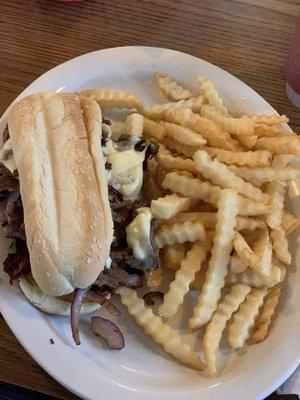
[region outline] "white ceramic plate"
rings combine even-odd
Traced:
[[[124,311],[118,323],[125,334],[126,346],[122,351],[108,351],[101,342],[90,333],[88,319],[82,321],[82,346],[76,347],[72,341],[68,318],[47,316],[30,305],[20,294],[17,288],[8,286],[7,277],[0,290],[0,310],[15,335],[26,350],[50,375],[67,388],[83,398],[90,400],[108,399],[155,400],[177,400],[240,399],[247,400],[262,399],[278,387],[295,370],[300,358],[300,320],[299,303],[300,270],[292,266],[287,289],[279,317],[276,321],[269,337],[265,342],[244,349],[235,354],[223,346],[220,364],[225,367],[220,379],[212,379],[178,364],[166,355],[134,325]],[[166,49],[145,47],[124,47],[104,50],[84,55],[56,67],[39,78],[18,97],[45,90],[75,91],[91,87],[107,87],[128,89],[141,96],[146,103],[164,101],[153,82],[153,72],[162,71],[172,74],[189,88],[197,90],[196,78],[200,73],[210,78],[216,85],[232,113],[273,113],[273,108],[253,90],[235,77],[215,66],[189,55]],[[293,198],[290,202],[291,211],[299,212],[297,185],[291,185],[290,192]],[[295,266],[299,251],[295,234],[291,241]],[[187,316],[181,315],[172,323],[177,327],[184,326]],[[5,238],[1,241],[0,256],[4,259],[8,242]],[[185,333],[186,341],[195,342],[194,348],[198,348],[196,337]],[[0,121],[0,128],[5,125],[6,113]],[[49,343],[50,337],[55,341],[54,346]]]

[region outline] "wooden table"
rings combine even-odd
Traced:
[[[73,5],[61,4],[48,0],[0,0],[0,114],[2,114],[14,98],[32,81],[47,70],[69,59],[87,52],[105,48],[126,45],[145,45],[166,47],[189,53],[204,59],[225,69],[245,82],[260,94],[281,113],[289,115],[293,128],[300,130],[300,113],[288,100],[285,94],[285,82],[283,74],[283,65],[294,30],[297,16],[300,11],[299,0],[269,0],[179,0],[130,0],[91,0]],[[0,380],[6,381],[65,399],[72,399],[76,398],[47,376],[26,353],[13,336],[4,321],[0,318]]]

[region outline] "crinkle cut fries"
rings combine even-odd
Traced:
[[[86,95],[93,97],[104,109],[112,107],[134,109],[134,113],[127,119],[127,130],[137,138],[145,137],[158,143],[159,147],[156,157],[148,161],[148,178],[143,185],[148,198],[149,209],[158,226],[153,241],[160,250],[161,268],[148,276],[149,287],[156,290],[162,285],[164,268],[174,270],[174,277],[158,309],[158,315],[143,301],[133,289],[121,288],[117,291],[129,313],[146,334],[177,360],[190,367],[200,370],[206,369],[212,377],[218,376],[217,355],[223,333],[227,329],[227,343],[234,349],[239,349],[247,343],[260,342],[266,338],[271,328],[279,298],[284,286],[288,265],[292,262],[286,236],[299,227],[299,219],[284,208],[284,201],[287,182],[300,178],[300,170],[289,165],[300,153],[300,141],[297,135],[282,129],[279,124],[288,122],[286,115],[252,115],[232,116],[211,81],[202,76],[198,77],[199,93],[186,89],[166,73],[158,73],[155,77],[158,87],[167,99],[166,103],[144,107],[142,101],[133,94],[118,90],[89,90]],[[175,315],[190,290],[198,290],[198,297],[192,310],[183,310],[190,315],[187,329],[204,331],[203,342],[204,359],[185,344],[180,334],[169,327],[168,320]]]

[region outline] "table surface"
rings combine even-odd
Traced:
[[[105,1],[95,0],[69,5],[46,0],[0,0],[0,114],[2,114],[15,97],[36,78],[47,70],[69,59],[87,52],[105,48],[127,45],[144,45],[164,47],[186,52],[215,64],[243,80],[266,99],[277,111],[289,115],[292,127],[296,130],[300,130],[300,113],[288,100],[285,93],[285,82],[283,74],[283,65],[300,10],[299,0],[203,0],[199,1],[191,0],[109,0]],[[77,399],[47,375],[27,354],[18,343],[0,316],[0,380],[12,383],[65,399]]]

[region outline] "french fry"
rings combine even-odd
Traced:
[[[111,89],[85,90],[78,95],[84,99],[96,102],[103,108],[124,108],[132,111],[125,122],[111,129],[115,132],[127,132],[131,137],[131,143],[137,143],[143,136],[158,143],[158,152],[145,161],[147,169],[144,173],[142,198],[156,221],[154,232],[151,238],[159,251],[160,267],[154,271],[145,273],[145,284],[151,291],[163,285],[163,272],[173,277],[156,316],[132,288],[120,287],[116,290],[121,300],[142,330],[178,361],[197,370],[207,369],[212,378],[218,375],[216,359],[223,333],[228,322],[228,344],[235,349],[241,348],[249,338],[252,343],[262,341],[268,334],[291,258],[286,236],[300,226],[300,219],[284,208],[285,190],[289,181],[300,179],[300,169],[288,165],[300,154],[300,139],[295,132],[287,132],[279,124],[288,122],[286,115],[243,115],[235,118],[230,114],[213,83],[201,75],[198,79],[201,94],[197,95],[183,87],[172,77],[164,73],[158,73],[155,77],[161,92],[169,101],[165,103],[143,106],[141,99],[129,92]],[[207,367],[200,359],[199,355],[183,342],[183,337],[161,320],[175,315],[190,289],[198,289],[198,298],[188,322],[188,328],[193,330],[205,327],[203,347]]]
[[[236,191],[232,189],[224,189],[221,194],[218,203],[217,222],[215,228],[215,235],[213,239],[213,244],[211,252],[211,256],[206,275],[206,279],[196,305],[193,310],[193,314],[188,323],[190,329],[199,328],[207,323],[211,319],[212,315],[217,308],[217,304],[221,294],[221,290],[225,283],[225,279],[227,272],[227,268],[232,248],[232,243],[238,210],[238,196]]]
[[[211,204],[216,207],[220,196],[221,190],[218,186],[214,186],[208,182],[203,182],[196,178],[191,177],[179,174],[178,172],[168,172],[166,175],[162,185],[164,189],[172,190],[172,192],[179,193],[185,196],[204,201]],[[239,209],[238,211],[240,215],[252,216],[265,214],[273,211],[272,207],[266,205],[262,203],[258,203],[240,196],[239,197]]]
[[[282,291],[283,285],[281,284],[276,287],[268,294],[266,298],[259,316],[256,321],[254,327],[253,332],[250,338],[251,343],[257,343],[264,340],[268,335],[272,320],[274,314],[279,301],[280,296]]]
[[[126,122],[126,131],[131,137],[134,142],[136,142],[142,137],[143,131],[143,120],[144,122],[143,116],[137,113],[133,113],[127,117]]]
[[[245,301],[240,305],[239,309],[233,316],[232,322],[228,325],[228,342],[231,347],[235,349],[241,348],[249,337],[251,328],[254,326],[255,320],[263,303],[265,297],[267,293],[266,287],[261,289],[253,289],[246,297]]]
[[[217,158],[219,162],[229,165],[234,164],[240,166],[259,167],[270,166],[272,159],[272,153],[267,150],[260,150],[243,152],[241,151],[231,151],[210,147],[207,146],[203,148],[208,154]]]
[[[172,77],[164,73],[157,73],[155,76],[156,80],[161,91],[168,100],[171,101],[187,100],[195,96],[193,93],[179,85]]]
[[[284,231],[285,234],[287,235],[291,233],[295,230],[300,226],[300,219],[298,218],[290,212],[284,209],[282,215],[282,227]]]
[[[300,175],[300,169],[292,168],[277,169],[270,167],[259,167],[253,168],[232,166],[231,165],[230,169],[238,176],[248,181],[252,181],[253,180],[257,182],[260,187],[263,183],[277,181],[277,180],[288,181],[292,180],[299,179]]]
[[[168,149],[176,152],[185,156],[186,157],[193,157],[193,155],[198,148],[194,146],[190,146],[186,144],[179,143],[170,138],[165,138],[163,141],[163,143]]]
[[[289,265],[291,262],[291,255],[288,248],[288,242],[284,233],[282,229],[278,229],[280,230],[272,230],[270,234],[273,243],[273,247],[276,257],[283,263]]]
[[[181,263],[185,257],[185,253],[186,253],[184,244],[177,243],[169,246],[165,246],[162,251],[162,256],[163,264],[166,268],[174,270],[178,270],[180,267]]]
[[[261,183],[254,178],[248,176],[247,179],[243,178],[241,178],[250,183],[255,187],[259,188],[263,185]],[[229,165],[228,167],[237,177],[238,175],[239,174],[235,174],[236,169],[238,172],[238,167],[235,165]]]
[[[123,109],[121,108],[131,109],[135,109],[138,111],[142,109],[142,102],[140,98],[129,92],[121,90],[113,89],[95,89],[93,90],[86,90],[81,92],[80,95],[82,97],[87,97],[92,98],[97,101],[101,108],[102,109],[112,108],[116,108]]]
[[[201,222],[190,223],[192,222],[187,222],[182,224],[175,224],[171,226],[167,225],[161,226],[156,232],[154,237],[155,243],[158,248],[162,248],[166,245],[171,245],[175,243],[196,242],[194,241],[200,240],[204,241],[206,236],[204,228]]]
[[[218,125],[213,121],[205,117],[199,116],[195,128],[196,132],[197,131],[206,139],[208,144],[213,147],[220,148],[227,150],[239,150],[242,148],[237,141],[231,137],[229,133],[222,130],[219,125]]]
[[[166,147],[163,143],[159,143],[159,146],[158,151],[162,154],[174,155],[175,154],[171,152],[171,150]]]
[[[203,346],[208,372],[212,377],[217,377],[218,374],[216,366],[216,355],[219,347],[223,332],[226,326],[227,321],[231,319],[233,313],[235,313],[243,302],[251,290],[250,286],[243,284],[236,284],[231,287],[230,291],[218,305],[217,309],[209,323],[207,324],[203,340]]]
[[[184,144],[188,143],[189,146],[201,146],[205,144],[207,142],[201,135],[190,128],[167,122],[161,120],[160,124],[164,127],[167,137],[168,137],[174,140],[178,143],[180,143]]]
[[[253,230],[255,231],[248,231],[243,232],[243,235],[250,247],[253,249],[254,242],[255,243],[258,239],[258,237],[259,235],[257,230]],[[267,230],[267,226],[265,224],[264,228],[260,229],[264,231]]]
[[[178,213],[176,217],[172,218],[167,221],[166,220],[167,224],[173,224],[177,222],[182,223],[189,221],[190,222],[195,222],[200,221],[203,225],[205,229],[205,230],[210,229],[214,229],[216,221],[216,212],[180,212],[182,213]]]
[[[254,252],[260,257],[261,261],[252,266],[255,272],[259,275],[266,277],[270,274],[272,266],[272,246],[270,242],[269,234],[267,229],[258,231],[257,235],[257,239],[254,243],[252,247]]]
[[[233,247],[237,254],[240,259],[247,265],[254,268],[261,260],[261,258],[256,254],[253,251],[249,246],[246,241],[239,232],[235,232],[234,238],[233,241]]]
[[[221,186],[223,188],[233,188],[237,189],[240,194],[248,198],[262,203],[267,204],[268,200],[268,196],[248,182],[245,181],[241,178],[236,176],[226,165],[221,163],[216,159],[212,160],[206,152],[202,150],[198,150],[194,155],[195,164],[200,173],[214,184]]]
[[[230,133],[238,135],[238,136],[243,135],[253,135],[254,131],[254,123],[252,120],[243,118],[234,118],[224,114],[212,106],[211,105],[203,104],[201,108],[201,115],[205,117],[210,119],[222,127],[226,131]]]
[[[165,119],[170,122],[183,126],[188,127],[196,131],[201,134],[204,139],[206,139],[210,146],[230,150],[237,150],[241,149],[237,141],[232,138],[229,133],[225,132],[214,122],[209,119],[193,113],[192,109],[186,108],[173,108],[166,111],[165,115]]]
[[[281,137],[262,137],[258,139],[256,145],[256,149],[263,149],[270,150],[274,154],[289,154],[300,155],[300,140],[298,136],[294,135],[288,135]]]
[[[289,118],[285,115],[280,115],[275,114],[271,115],[244,115],[240,118],[250,120],[258,124],[273,125],[275,125],[283,123],[287,123],[289,122]]]
[[[296,156],[292,154],[279,154],[281,155],[276,155],[273,160],[272,165],[273,168],[280,169],[286,168],[289,164],[295,160]]]
[[[165,114],[165,120],[185,127],[188,127],[194,130],[196,126],[198,121],[199,115],[195,114],[190,108],[191,107],[182,107],[178,108],[172,108],[168,110]]]
[[[255,148],[258,138],[259,137],[255,134],[251,134],[253,135],[238,135],[237,138],[241,145],[243,145],[245,148],[250,150]]]
[[[229,285],[236,283],[243,283],[247,284],[252,287],[259,288],[266,287],[271,288],[282,282],[285,276],[286,272],[286,268],[282,268],[278,266],[272,266],[269,276],[263,277],[259,275],[252,269],[248,268],[245,272],[241,273],[233,274],[235,273],[229,273],[226,279],[226,284]]]
[[[203,101],[203,96],[198,96],[200,97],[191,98],[188,100],[181,100],[177,102],[173,102],[161,104],[156,104],[151,106],[147,106],[143,108],[140,112],[146,117],[151,119],[160,120],[165,119],[167,111],[172,109],[186,108],[196,113],[200,112]]]
[[[182,363],[192,368],[199,370],[205,369],[205,365],[201,362],[198,354],[192,351],[188,345],[183,343],[179,334],[161,321],[159,316],[154,315],[150,307],[146,307],[143,300],[138,297],[135,290],[125,287],[117,288],[117,293],[120,295],[122,303],[126,306],[129,314],[134,317],[135,321],[147,335],[151,337],[157,344],[161,345],[164,350],[173,357]]]
[[[273,137],[290,135],[290,133],[286,131],[280,129],[274,126],[270,126],[265,124],[261,124],[260,122],[260,124],[254,127],[254,133],[259,137]]]
[[[199,221],[203,223],[205,229],[210,230],[214,229],[216,221],[216,212],[182,212],[175,215],[177,216],[166,221],[167,224],[172,224],[176,222],[180,222],[181,223],[189,221],[191,222],[195,222]],[[257,220],[252,218],[239,216],[238,215],[237,220],[236,230],[239,231],[244,230],[248,230],[252,231],[258,229],[266,229],[266,224],[261,220]]]
[[[161,125],[156,122],[144,117],[143,124],[143,132],[146,136],[154,139],[160,142],[162,141],[166,134],[165,130]]]
[[[163,153],[159,150],[155,157],[157,161],[161,166],[167,170],[185,170],[192,173],[197,173],[197,169],[196,168],[193,160],[189,158],[184,158],[170,154]]]
[[[282,217],[284,206],[284,202],[286,183],[281,181],[276,181],[268,184],[267,183],[265,192],[269,195],[269,205],[275,209],[271,213],[266,216],[266,221],[269,227],[273,229],[281,229]],[[284,168],[291,162],[292,162],[295,156],[291,155],[284,154],[275,156],[272,165],[273,169]]]
[[[171,225],[177,222],[178,223],[183,223],[188,221],[191,222],[196,222],[201,221],[201,222],[206,230],[209,229],[214,229],[214,227],[216,220],[216,213],[214,212],[199,212],[192,211],[188,212],[182,212],[177,214],[176,218],[171,218],[165,222],[169,225]]]
[[[153,216],[159,218],[164,219],[168,219],[172,217],[182,211],[188,210],[191,206],[192,200],[191,198],[187,197],[180,196],[175,194],[170,194],[172,195],[167,195],[156,200],[152,200],[150,209]]]
[[[185,296],[189,289],[190,284],[194,281],[196,273],[201,269],[201,265],[205,259],[207,252],[210,247],[209,240],[204,242],[195,242],[187,253],[185,258],[182,260],[180,268],[176,271],[175,278],[170,284],[168,292],[164,295],[163,302],[159,307],[158,312],[161,317],[170,318],[175,315]]]
[[[238,216],[237,219],[237,225],[236,229],[239,231],[245,230],[249,231],[253,231],[263,229],[267,228],[266,227],[266,225],[264,221],[247,217]]]
[[[223,114],[228,115],[228,109],[224,105],[222,100],[218,92],[215,88],[212,82],[203,76],[198,76],[198,80],[200,87],[201,92],[203,95],[205,99],[207,99],[209,104],[213,106]]]
[[[273,229],[279,229],[281,228],[283,208],[284,208],[284,202],[286,183],[280,181],[276,181],[268,184],[266,188],[266,192],[269,196],[269,205],[275,209],[266,216],[266,222],[269,227]]]
[[[248,265],[235,254],[230,257],[229,270],[229,272],[235,274],[240,274],[246,271],[248,267]]]
[[[146,285],[151,289],[155,289],[162,285],[163,279],[162,274],[162,270],[160,267],[153,271],[152,271],[146,275]]]

